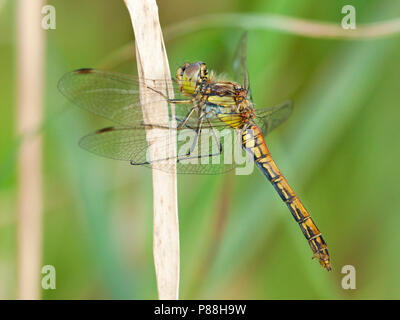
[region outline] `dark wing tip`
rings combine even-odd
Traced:
[[[68,85],[69,78],[70,80],[73,75],[88,74],[94,73],[95,70],[91,68],[81,68],[67,73],[62,76],[58,82],[58,88],[61,93],[68,97],[68,88],[64,86],[66,82]]]
[[[90,68],[80,68],[82,69],[78,69],[72,72],[76,73],[74,74],[84,74],[93,73],[94,69]]]
[[[95,134],[100,134],[106,132],[114,131],[115,129],[116,128],[111,126],[109,127],[103,128],[96,131]]]

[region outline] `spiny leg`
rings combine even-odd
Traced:
[[[193,100],[191,99],[169,99],[168,97],[167,101],[170,103],[175,104],[193,104]]]
[[[218,152],[214,153],[211,153],[206,155],[202,155],[190,156],[191,152],[193,152],[193,150],[189,151],[186,155],[187,156],[178,157],[177,159],[178,163],[180,161],[191,159],[206,157],[211,157],[221,155],[223,151],[222,143],[221,142],[217,135],[216,130],[207,117],[206,119],[212,130],[213,136],[217,144],[218,148]],[[196,137],[191,149],[195,149],[193,147],[198,139],[198,133]],[[199,120],[199,121],[203,119],[202,116]],[[201,132],[201,127],[200,130]]]
[[[195,130],[195,136],[191,147],[187,153],[186,155],[189,156],[193,152],[198,141],[199,133],[201,132],[201,128],[203,120],[203,115],[205,114],[201,114],[198,120],[197,126]]]
[[[208,117],[207,120],[207,121],[210,126],[212,130],[213,136],[215,140],[216,141],[218,146],[219,154],[222,154],[222,145],[220,140],[217,135],[215,127],[214,127]]]
[[[194,131],[195,131],[195,129],[187,124],[187,122],[191,115],[195,109],[194,107],[183,119],[177,118],[176,119],[178,122],[179,123],[177,127],[176,125],[176,128],[167,126],[165,125],[151,124],[143,123],[142,125],[147,128],[150,129],[155,128],[171,130],[171,129],[175,129],[179,131],[179,130],[183,129],[183,126]]]
[[[194,130],[191,126],[187,125],[187,121],[189,120],[193,113],[197,108],[195,107],[193,107],[186,115],[183,119],[176,118],[177,121],[178,119],[178,125],[176,126],[176,130],[181,130],[184,126],[190,129]],[[142,125],[150,129],[151,128],[169,129],[173,129],[164,125],[150,124],[143,123]],[[179,100],[182,101],[184,100]]]
[[[189,119],[192,115],[196,108],[197,107],[193,107],[188,113],[185,117],[184,119],[180,120],[179,125],[177,127],[178,130],[182,128],[184,126],[186,126],[186,124]]]
[[[197,155],[191,156],[190,155],[180,156],[167,157],[162,159],[158,159],[153,161],[149,161],[140,163],[135,163],[132,159],[130,162],[131,165],[141,165],[154,163],[164,161],[175,159],[178,163],[179,162],[186,160],[199,158],[208,157],[212,157],[221,155],[223,150],[222,145],[220,141],[216,135],[213,135],[213,137],[216,141],[219,146],[219,148],[218,152],[205,155],[199,154],[201,155]]]
[[[198,121],[197,127],[195,130],[187,125],[185,126],[196,132],[195,135],[194,140],[190,149],[185,156],[179,156],[167,157],[162,159],[158,159],[150,162],[136,163],[131,160],[130,163],[132,165],[139,165],[148,164],[156,162],[169,160],[174,159],[178,162],[184,160],[199,158],[206,157],[210,157],[217,156],[222,154],[222,145],[216,133],[215,129],[208,118],[207,120],[212,129],[213,134],[213,138],[214,138],[218,146],[218,153],[212,153],[205,155],[200,155],[190,156],[193,152],[198,141],[199,135],[201,133],[202,123],[204,119],[205,114],[201,114]],[[144,125],[151,128],[161,128],[168,129],[168,127],[156,125]],[[192,108],[192,109],[185,117],[181,122],[190,117],[190,116],[196,108]]]
[[[191,99],[172,99],[168,98],[165,94],[155,89],[150,86],[146,86],[146,88],[151,90],[162,96],[167,102],[175,104],[192,104],[193,102],[193,100]]]
[[[190,153],[189,153],[185,156],[178,157],[177,160],[179,162],[185,160],[200,158],[207,157],[211,157],[218,156],[222,154],[223,150],[222,144],[220,140],[216,134],[215,128],[212,126],[211,125],[210,121],[208,120],[209,123],[212,128],[213,132],[213,137],[215,140],[218,146],[218,152],[216,153],[211,153],[206,155],[202,155],[190,156]]]

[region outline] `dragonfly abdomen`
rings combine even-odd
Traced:
[[[274,187],[281,198],[287,205],[294,218],[299,225],[313,252],[315,258],[317,258],[322,266],[327,270],[331,270],[330,259],[326,244],[319,230],[308,212],[290,186],[285,178],[281,173],[270,153],[266,145],[262,134],[257,126],[253,126],[248,129],[244,130],[242,134],[242,147],[253,157],[256,164],[264,174]]]

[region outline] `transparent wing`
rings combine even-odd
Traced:
[[[59,89],[67,98],[80,107],[95,114],[108,119],[123,126],[132,127],[142,126],[146,124],[143,118],[142,108],[147,106],[141,104],[139,86],[148,86],[136,77],[124,74],[90,69],[81,69],[66,74],[60,80],[58,85]],[[193,104],[174,104],[175,116],[171,117],[171,110],[169,110],[169,120],[173,120],[182,121],[189,113],[193,109]],[[153,84],[148,90],[154,91],[163,90],[165,87],[165,80],[150,80]],[[196,110],[186,121],[188,127],[196,127],[199,115]],[[165,120],[161,114],[152,114],[151,119],[151,125],[164,124]],[[226,124],[216,119],[210,119],[212,126],[219,127],[226,127]],[[176,100],[183,98],[178,89],[175,81],[174,86]],[[241,121],[237,114],[232,112],[225,117],[231,117],[235,121]],[[152,100],[149,104],[167,100],[161,94],[159,99]],[[209,123],[204,123],[203,127],[210,127]]]
[[[66,74],[61,78],[58,84],[59,89],[67,98],[80,107],[95,114],[111,120],[124,126],[133,126],[143,124],[142,104],[140,102],[139,89],[140,85],[146,87],[145,81],[140,81],[137,77],[124,74],[88,69],[81,69]],[[148,90],[165,92],[166,80],[151,80],[152,85]],[[175,104],[175,112],[177,117],[184,117],[191,108],[191,105]],[[152,101],[151,104],[167,100],[160,94],[159,98]],[[174,83],[175,98],[182,98]],[[157,114],[153,118],[157,123]],[[160,115],[159,123],[163,123]]]
[[[146,132],[143,127],[127,128],[119,128],[109,127],[83,137],[80,142],[81,147],[95,154],[109,158],[129,161],[133,164],[151,166],[156,169],[169,172],[173,169],[173,165],[176,165],[177,173],[198,174],[217,174],[227,172],[244,163],[245,157],[241,149],[239,137],[235,131],[227,128],[211,130],[210,128],[204,128],[197,137],[195,131],[191,129],[175,130],[177,151],[175,155],[171,156],[169,152],[172,141],[170,128],[164,128],[158,127],[156,135],[157,139],[157,154],[156,158],[151,158],[149,151],[151,147],[148,143],[146,137]],[[193,145],[195,140],[195,148],[192,150]],[[190,154],[187,153],[191,150]]]
[[[264,136],[265,136],[285,121],[290,115],[293,109],[293,104],[291,100],[288,100],[283,103],[277,106],[268,108],[260,109],[256,109],[256,119],[255,121],[260,128]]]
[[[80,142],[81,147],[95,154],[105,157],[120,160],[130,161],[134,164],[139,165],[151,166],[155,169],[171,172],[175,164],[178,173],[195,174],[217,174],[227,172],[237,167],[245,164],[247,158],[241,148],[241,139],[238,132],[230,128],[224,123],[217,119],[210,119],[210,123],[203,124],[200,133],[196,135],[198,116],[194,116],[192,123],[183,129],[159,126],[147,125],[135,127],[121,128],[109,127],[83,137]],[[292,101],[287,101],[279,106],[256,110],[256,116],[255,121],[265,136],[287,119],[292,111]],[[149,151],[152,146],[147,142],[145,127],[156,129],[155,136],[157,140],[157,156],[151,158]],[[228,119],[223,119],[233,123],[242,121],[240,115],[234,114],[227,114]],[[175,141],[177,153],[171,156],[169,152],[171,145]],[[170,138],[172,133],[176,134],[174,138]]]
[[[242,85],[246,89],[248,90],[249,96],[251,99],[250,85],[249,78],[246,61],[247,57],[247,31],[242,36],[237,47],[233,63],[234,80]]]

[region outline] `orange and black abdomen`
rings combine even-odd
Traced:
[[[331,269],[330,258],[325,241],[322,237],[320,232],[306,209],[293,191],[275,163],[268,150],[261,132],[256,125],[242,131],[242,146],[244,150],[254,157],[254,161],[274,187],[282,199],[287,205],[294,218],[299,225],[311,248],[315,258],[318,258],[321,265],[326,269],[330,271]]]

